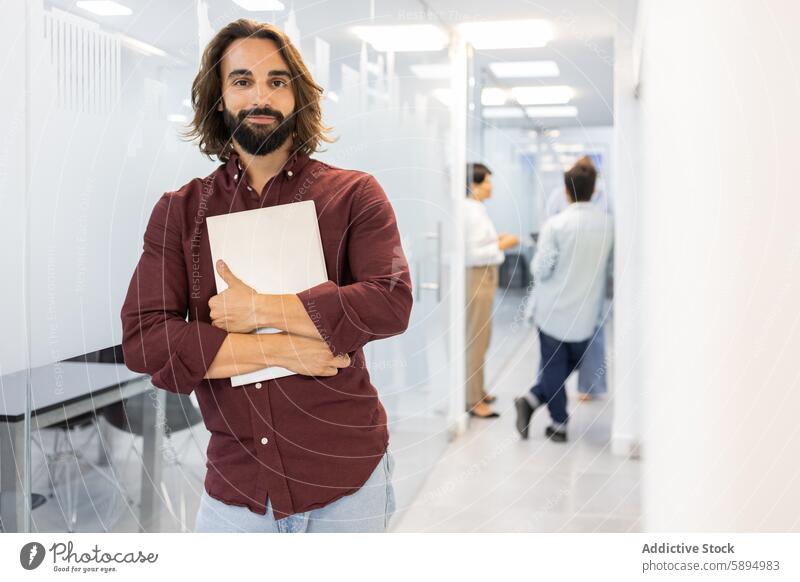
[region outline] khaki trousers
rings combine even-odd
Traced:
[[[498,268],[495,264],[490,266],[470,267],[466,269],[466,396],[467,411],[472,408],[482,400],[486,395],[484,384],[484,363],[491,337],[493,299],[498,285]]]

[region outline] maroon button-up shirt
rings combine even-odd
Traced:
[[[155,205],[145,231],[143,253],[134,272],[121,313],[125,362],[130,370],[151,374],[154,386],[178,393],[195,393],[211,437],[207,451],[206,492],[219,500],[265,515],[267,496],[271,500],[275,519],[321,507],[360,489],[378,464],[388,445],[387,416],[370,381],[362,347],[370,341],[398,334],[406,329],[412,305],[411,281],[393,210],[377,179],[367,173],[337,168],[299,153],[292,155],[279,173],[258,193],[249,186],[236,153],[205,179],[196,178],[175,192],[165,193]],[[206,227],[205,217],[306,200],[315,201],[329,280],[297,294],[321,334],[335,353],[349,353],[352,364],[331,377],[291,376],[232,388],[230,380],[203,378],[228,332],[211,325],[208,302],[217,292]]]

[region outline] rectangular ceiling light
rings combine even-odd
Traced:
[[[449,64],[417,64],[415,65],[411,65],[410,68],[413,74],[420,79],[427,80],[442,80],[450,78],[451,68]]]
[[[530,87],[515,87],[511,88],[511,94],[521,105],[543,105],[564,104],[569,103],[574,96],[574,90],[568,86],[532,86]]]
[[[494,87],[487,87],[482,89],[481,94],[481,104],[484,106],[495,106],[504,105],[508,99],[508,94],[505,89]]]
[[[549,21],[538,19],[525,19],[521,20],[465,22],[456,26],[462,37],[474,47],[481,50],[492,49],[533,48],[546,46],[553,38],[553,30]]]
[[[585,149],[583,144],[554,144],[552,147],[553,150],[559,153],[582,153]]]
[[[233,2],[245,10],[257,12],[260,11],[282,11],[286,8],[283,3],[277,0],[233,0]]]
[[[490,63],[489,67],[493,75],[498,78],[534,78],[557,77],[561,74],[557,62],[550,60],[540,60],[538,61],[520,61],[498,62]]]
[[[430,24],[413,25],[356,26],[351,29],[354,34],[380,52],[410,52],[437,51],[446,47],[449,42],[449,35],[440,27]]]
[[[546,118],[569,117],[577,117],[578,113],[578,109],[573,106],[556,106],[548,107],[526,107],[525,110],[528,116],[532,118]]]
[[[156,56],[163,57],[168,56],[166,52],[159,48],[150,44],[126,35],[120,35],[119,37],[122,43],[127,47],[146,56]]]
[[[492,107],[482,109],[482,117],[489,119],[506,119],[523,118],[523,110],[517,107]]]
[[[540,107],[525,107],[524,112],[528,117],[535,118],[556,118],[577,117],[578,113],[578,109],[573,106],[544,106]],[[519,118],[523,117],[523,110],[518,107],[507,106],[505,107],[489,107],[483,108],[482,113],[483,117],[488,118],[500,119]]]
[[[132,14],[132,10],[126,6],[110,0],[87,0],[85,1],[77,1],[76,4],[77,7],[97,15],[104,16],[127,16]]]

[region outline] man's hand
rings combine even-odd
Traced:
[[[218,272],[228,285],[227,289],[209,300],[210,314],[212,325],[226,330],[231,333],[248,333],[259,327],[256,314],[257,299],[258,295],[255,290],[236,277],[223,261],[219,260],[216,265]]]
[[[498,246],[501,250],[505,251],[507,249],[518,245],[519,241],[518,237],[516,235],[505,233],[501,233],[498,238]]]
[[[281,366],[302,375],[313,376],[332,376],[337,374],[340,368],[345,368],[350,365],[351,360],[348,354],[333,355],[324,340],[289,334],[285,332],[274,334],[264,334],[263,341],[269,342],[273,365]]]

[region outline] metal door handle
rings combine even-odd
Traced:
[[[443,275],[442,271],[443,265],[443,252],[442,229],[442,221],[437,221],[437,230],[434,232],[428,232],[424,235],[426,240],[436,240],[437,246],[437,250],[436,254],[437,260],[437,275],[436,282],[421,282],[416,286],[417,294],[417,300],[421,299],[421,294],[422,290],[432,290],[436,291],[436,297],[437,303],[442,301],[442,293]],[[416,267],[416,280],[420,282],[422,270],[421,267],[421,262],[417,262]]]

